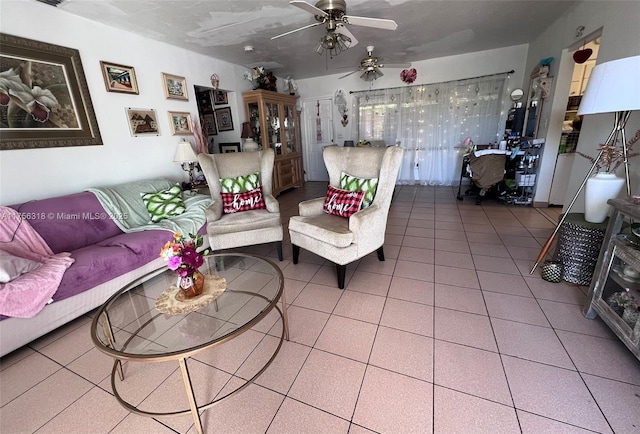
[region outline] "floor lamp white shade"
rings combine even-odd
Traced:
[[[578,115],[584,115],[613,112],[640,110],[640,55],[606,62],[596,66],[592,71],[578,110]]]

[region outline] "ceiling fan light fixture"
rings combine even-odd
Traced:
[[[352,42],[350,38],[344,34],[333,31],[331,31],[322,36],[318,45],[315,51],[320,55],[324,54],[325,50],[329,52],[332,57],[336,56],[342,52],[345,51],[351,46]]]
[[[366,70],[363,73],[360,78],[365,81],[370,82],[368,81],[373,81],[383,76],[384,74],[377,68],[370,68]]]

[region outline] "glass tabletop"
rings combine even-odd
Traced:
[[[103,351],[121,359],[160,358],[176,358],[191,354],[230,339],[248,329],[267,315],[281,297],[283,286],[283,277],[279,268],[271,261],[254,256],[241,254],[221,254],[208,256],[200,270],[204,274],[215,274],[226,279],[226,289],[215,301],[190,313],[173,315],[163,314],[155,306],[156,299],[166,290],[177,283],[177,274],[170,270],[152,273],[125,287],[109,299],[98,311],[93,321],[91,330],[93,342]]]

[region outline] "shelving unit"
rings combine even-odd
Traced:
[[[275,153],[273,184],[272,190],[275,197],[288,188],[303,186],[304,179],[300,135],[299,115],[296,109],[297,96],[264,90],[255,90],[243,93],[247,117],[256,135],[255,140],[261,147],[261,149],[272,148]]]
[[[540,156],[541,151],[544,144],[542,140],[538,140],[539,143],[533,144],[529,144],[526,142],[521,142],[520,146],[520,150],[512,161],[507,164],[505,179],[514,179],[516,183],[516,190],[502,199],[507,203],[517,205],[530,205],[533,201],[533,195],[537,179]]]
[[[597,314],[601,318],[640,361],[640,321],[638,317],[640,302],[640,238],[635,237],[631,231],[632,227],[632,221],[640,221],[640,207],[628,199],[612,199],[607,202],[614,208],[612,213],[589,292],[589,302],[584,306],[583,313],[586,318],[593,319]]]

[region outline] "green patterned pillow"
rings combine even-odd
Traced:
[[[257,172],[247,175],[239,176],[235,178],[221,178],[220,180],[222,193],[243,193],[248,191],[252,191],[256,189],[260,186],[260,179],[259,172]]]
[[[181,196],[182,191],[178,183],[170,188],[156,193],[141,193],[142,199],[151,217],[151,222],[156,223],[169,217],[179,215],[185,212],[186,208]]]
[[[342,171],[339,187],[342,189],[352,191],[365,191],[365,195],[361,205],[360,209],[364,209],[368,207],[372,204],[377,188],[378,182],[378,178],[373,178],[369,179],[356,177],[343,172]]]

